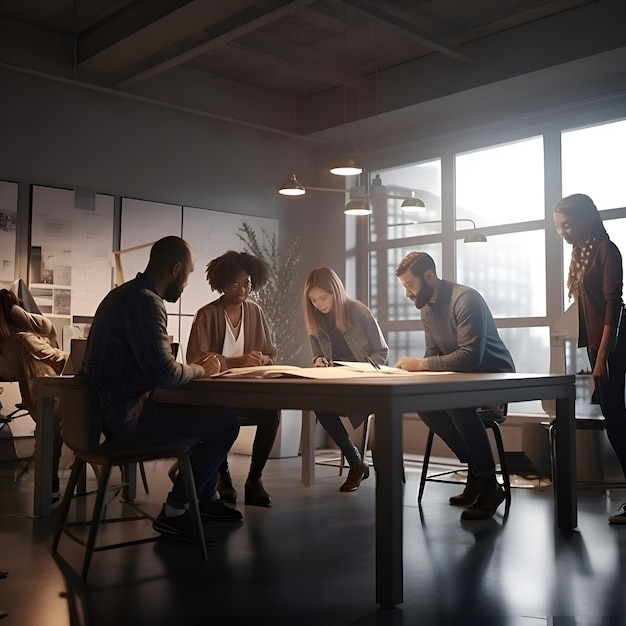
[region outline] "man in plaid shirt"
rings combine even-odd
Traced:
[[[184,364],[177,362],[172,353],[167,330],[167,316],[164,301],[176,302],[187,284],[189,275],[194,269],[192,252],[188,244],[180,237],[170,236],[157,241],[152,247],[148,264],[144,272],[110,292],[99,305],[89,335],[82,369],[94,385],[99,395],[105,418],[104,434],[112,440],[121,440],[182,436],[201,439],[191,458],[201,514],[208,519],[239,522],[242,518],[239,511],[222,503],[216,490],[217,470],[237,436],[240,421],[230,409],[207,406],[191,406],[156,402],[150,397],[155,388],[177,387],[197,378],[207,377],[219,372],[220,364],[215,356],[200,363]],[[193,541],[193,529],[181,476],[178,476],[153,528],[159,532]],[[215,543],[215,539],[205,533],[207,543]]]

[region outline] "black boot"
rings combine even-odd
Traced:
[[[506,493],[503,487],[497,482],[495,474],[484,478],[485,483],[481,493],[474,505],[462,512],[461,520],[484,520],[492,517],[499,506],[506,498]]]
[[[456,506],[470,506],[474,504],[479,497],[483,487],[483,481],[481,477],[477,476],[468,467],[468,475],[466,484],[464,490],[461,494],[456,495],[449,498],[449,504]]]
[[[218,479],[216,489],[218,492],[222,501],[227,502],[236,503],[237,493],[233,486],[230,474],[228,470],[224,472],[220,470],[218,473]]]
[[[265,491],[260,477],[254,477],[250,474],[245,484],[245,504],[248,505],[266,507],[270,506],[271,502],[271,496]]]

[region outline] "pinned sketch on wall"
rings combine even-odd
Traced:
[[[213,292],[207,283],[205,272],[207,263],[212,259],[221,255],[229,250],[243,251],[244,245],[238,236],[240,227],[244,221],[249,224],[259,233],[263,228],[270,236],[278,231],[278,220],[188,207],[183,208],[183,237],[193,248],[195,255],[195,271],[191,274],[188,285],[181,297],[181,313],[192,315],[203,305],[219,297],[218,292]]]
[[[121,258],[124,279],[127,281],[135,277],[138,272],[143,272],[149,259],[150,246],[145,245],[170,235],[181,236],[182,222],[182,207],[178,205],[127,198],[122,198],[121,211],[121,227],[120,246],[121,250],[138,247],[136,250],[125,253]],[[180,303],[166,303],[167,314],[178,314]]]
[[[112,287],[112,256],[114,201],[112,196],[96,194],[95,210],[75,209],[75,195],[73,190],[36,186],[32,187],[31,251],[30,260],[30,289],[43,314],[50,316],[58,329],[72,324],[72,318],[93,316],[98,305]]]
[[[16,224],[17,218],[18,184],[13,182],[4,181],[0,181],[0,288],[8,288],[15,279],[16,243]]]

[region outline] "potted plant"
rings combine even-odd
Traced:
[[[302,329],[301,290],[298,281],[297,269],[300,259],[300,237],[296,238],[286,249],[284,255],[279,254],[276,233],[268,234],[264,228],[260,230],[265,241],[260,242],[256,232],[248,223],[243,222],[238,232],[238,236],[249,253],[266,262],[268,269],[268,280],[265,285],[252,293],[250,297],[262,308],[269,326],[273,342],[277,350],[276,363],[292,363],[302,349]],[[275,443],[269,456],[274,458],[298,456],[300,447],[301,426],[300,411],[283,410]]]
[[[252,293],[250,297],[262,308],[269,325],[273,343],[277,350],[276,363],[292,363],[302,349],[301,336],[302,323],[301,298],[301,290],[298,282],[297,269],[300,259],[300,237],[296,238],[287,248],[284,255],[279,254],[276,233],[270,235],[262,228],[264,243],[260,243],[256,233],[248,223],[244,222],[239,229],[238,236],[250,254],[266,262],[268,269],[268,280],[265,285]]]

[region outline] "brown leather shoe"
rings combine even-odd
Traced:
[[[363,480],[367,479],[369,475],[369,466],[363,461],[359,466],[350,468],[348,474],[346,481],[341,485],[340,490],[342,492],[349,492],[356,491]]]
[[[248,477],[245,484],[245,504],[247,505],[267,507],[271,505],[271,497],[264,489],[261,479]]]
[[[481,494],[475,504],[462,512],[461,520],[484,520],[492,517],[499,506],[506,499],[506,494],[504,489],[499,483],[495,489],[491,488]]]
[[[468,476],[464,491],[460,494],[453,496],[449,498],[449,504],[456,506],[470,506],[474,504],[479,497],[484,485],[484,482],[481,477],[477,476],[470,471],[468,471]]]
[[[230,474],[229,472],[218,472],[218,479],[216,489],[220,495],[221,500],[225,502],[236,503],[237,493],[233,486]]]

